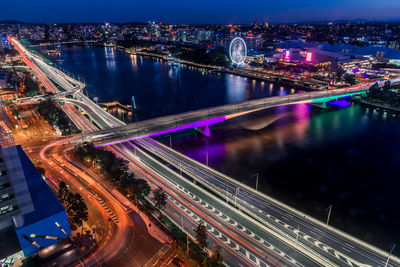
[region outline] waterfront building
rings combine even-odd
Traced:
[[[244,38],[248,47],[253,50],[261,50],[263,45],[264,40],[263,39],[260,35],[255,35],[251,33],[248,33]]]

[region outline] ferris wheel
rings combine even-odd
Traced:
[[[247,47],[245,42],[242,38],[238,37],[236,37],[231,41],[229,49],[229,53],[231,61],[235,64],[240,65],[244,64],[247,54]]]

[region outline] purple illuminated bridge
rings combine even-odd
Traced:
[[[142,138],[156,136],[192,128],[196,129],[206,136],[211,136],[209,126],[226,120],[261,110],[282,105],[305,103],[325,103],[336,99],[365,93],[376,81],[364,83],[351,87],[326,91],[321,91],[281,96],[271,97],[253,100],[237,104],[231,104],[174,115],[157,118],[139,122],[131,123],[126,126],[100,131],[85,137],[94,142],[97,147],[112,145]],[[391,80],[393,84],[400,82],[400,78]],[[381,84],[386,80],[377,81]]]

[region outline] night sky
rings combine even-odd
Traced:
[[[256,17],[260,22],[265,20],[277,23],[307,21],[353,19],[361,18],[366,19],[400,19],[400,0],[244,0],[240,1],[236,0],[124,0],[23,0],[16,1],[12,0],[2,0],[0,6],[0,20],[12,19],[28,22],[101,22],[105,21],[114,22],[124,22],[156,20],[168,23],[182,23],[195,24],[199,23],[218,24],[226,24],[251,23]]]

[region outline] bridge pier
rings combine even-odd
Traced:
[[[323,109],[326,109],[327,107],[327,106],[326,102],[323,102],[319,103],[312,103],[313,106]]]
[[[203,127],[198,127],[194,129],[196,130],[202,134],[203,136],[207,137],[211,137],[211,133],[208,125]]]

